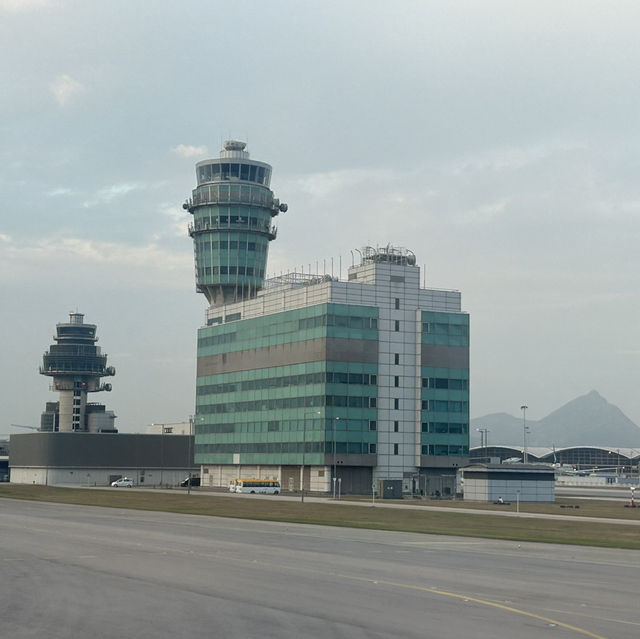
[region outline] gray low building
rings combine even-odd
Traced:
[[[32,433],[11,435],[9,460],[11,483],[47,485],[109,485],[111,481],[125,476],[133,480],[135,485],[154,486],[169,486],[178,484],[191,473],[198,472],[193,463],[193,437],[188,435],[107,434],[74,432],[36,432]]]
[[[555,471],[553,467],[539,464],[475,464],[461,469],[463,483],[464,499],[470,501],[478,501],[495,502],[500,500],[516,502],[555,502]]]

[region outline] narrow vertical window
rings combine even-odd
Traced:
[[[398,455],[399,453],[399,444],[395,443],[397,444],[394,444],[394,455]]]
[[[400,300],[399,298],[395,298],[395,309],[398,310],[400,309]]]
[[[394,432],[399,432],[399,421],[394,421]]]
[[[397,410],[399,409],[399,400],[400,399],[396,398],[394,400],[394,409]]]
[[[400,330],[400,322],[399,320],[395,320],[394,325],[394,330],[395,332],[399,332]]]
[[[395,353],[394,356],[394,363],[395,365],[399,365],[400,361],[400,357],[398,353]]]
[[[400,385],[400,380],[399,376],[394,376],[394,385],[395,387],[399,387]]]

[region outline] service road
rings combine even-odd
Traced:
[[[640,634],[640,608],[637,595],[640,571],[640,552],[524,543],[240,520],[0,499],[0,626],[3,636],[14,638],[48,637],[166,639],[178,637],[272,638],[399,638],[441,639],[519,637],[636,639]]]

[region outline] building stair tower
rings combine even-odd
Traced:
[[[250,159],[244,142],[231,140],[225,142],[219,158],[201,161],[196,164],[197,187],[193,190],[192,195],[182,206],[193,215],[193,221],[189,226],[189,233],[194,242],[196,290],[204,294],[212,307],[254,297],[263,286],[269,242],[275,239],[277,230],[272,221],[275,216],[287,210],[288,206],[278,200],[270,189],[271,165]]]
[[[115,375],[115,368],[107,365],[107,355],[102,355],[100,347],[96,346],[96,325],[83,323],[84,315],[78,312],[70,314],[69,322],[56,324],[55,342],[44,355],[40,373],[53,378],[52,390],[59,392],[59,407],[58,428],[60,432],[88,431],[87,414],[91,406],[87,404],[87,392],[111,391],[111,383],[101,383],[102,377]]]

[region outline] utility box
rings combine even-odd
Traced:
[[[402,480],[378,480],[378,497],[384,499],[403,499],[403,484]]]

